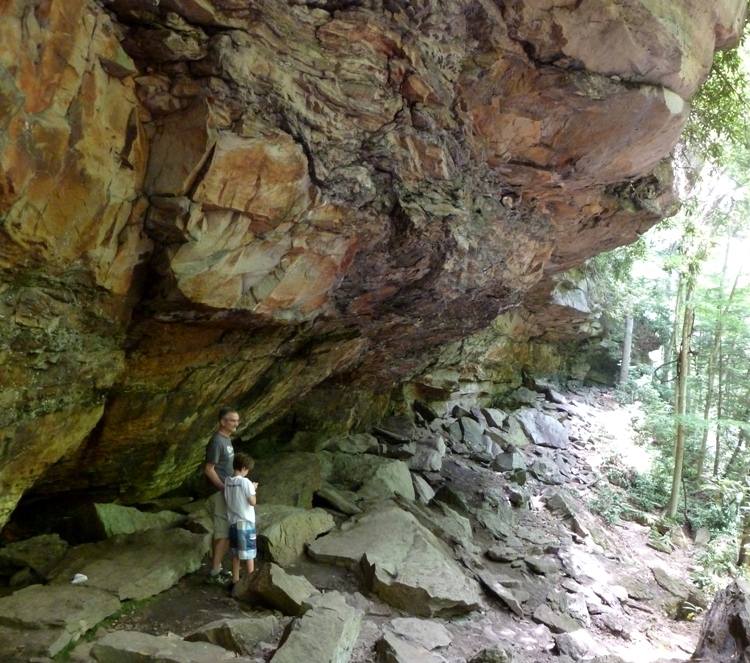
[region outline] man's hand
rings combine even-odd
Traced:
[[[211,483],[215,487],[220,491],[224,489],[224,484],[219,477],[216,471],[216,463],[206,463],[204,467],[204,473]]]

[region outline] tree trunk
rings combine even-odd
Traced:
[[[746,432],[744,428],[740,428],[738,435],[738,440],[732,455],[725,468],[723,476],[727,478],[732,469],[732,468],[738,457],[743,445],[746,440]]]
[[[676,425],[674,449],[674,462],[672,486],[669,500],[666,509],[666,517],[675,517],[677,512],[682,477],[686,434],[685,417],[687,410],[687,388],[690,364],[690,342],[694,318],[694,306],[693,297],[696,279],[695,270],[691,270],[686,278],[687,282],[684,290],[685,294],[685,302],[678,357],[675,393],[675,409]]]
[[[662,374],[662,382],[666,384],[672,381],[675,370],[675,352],[678,345],[678,341],[680,334],[679,330],[681,324],[684,319],[684,305],[685,283],[685,277],[681,274],[678,279],[676,293],[675,302],[674,323],[670,337],[666,347],[664,361],[666,370]]]
[[[721,445],[721,432],[722,428],[721,423],[722,418],[723,370],[723,357],[720,350],[719,357],[718,380],[717,418],[715,452],[713,472],[713,477],[718,477],[719,469]]]
[[[743,522],[742,533],[740,541],[740,546],[737,565],[741,567],[745,567],[750,566],[750,513],[746,512]]]
[[[737,564],[741,567],[746,567],[750,566],[750,509],[748,509],[750,495],[746,488],[742,500],[742,508],[744,508],[745,514],[743,520],[742,531],[740,541],[740,545]]]
[[[713,342],[712,349],[708,359],[707,374],[707,384],[703,417],[705,426],[703,432],[701,445],[697,460],[696,477],[697,485],[701,484],[707,448],[710,413],[713,397],[713,390],[716,372],[715,367],[721,344],[722,339],[724,318],[728,313],[735,295],[742,269],[737,274],[725,305],[718,313]],[[728,268],[729,248],[729,241],[728,239],[721,279],[722,285]],[[714,465],[714,476],[717,476],[717,461],[715,456]],[[716,418],[721,419],[720,414]],[[723,284],[722,286],[722,297],[723,295]]]
[[[626,323],[625,334],[623,342],[623,346],[621,366],[619,380],[619,385],[624,385],[627,381],[629,372],[631,355],[633,328],[633,317],[631,313],[629,313],[626,318]]]

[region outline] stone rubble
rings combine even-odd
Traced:
[[[507,623],[522,630],[499,646],[479,637],[486,646],[470,660],[480,662],[546,663],[572,661],[619,661],[598,639],[597,632],[629,642],[644,638],[634,624],[637,613],[662,610],[678,616],[680,602],[701,600],[698,589],[652,565],[650,575],[614,548],[606,532],[574,494],[576,487],[587,487],[597,476],[577,449],[587,437],[585,415],[571,409],[573,401],[558,392],[553,400],[537,404],[561,415],[565,428],[549,415],[542,419],[525,409],[522,419],[538,423],[519,428],[527,443],[505,442],[488,462],[467,444],[466,431],[475,431],[474,443],[499,423],[508,439],[517,414],[492,408],[453,410],[460,418],[438,416],[430,405],[414,405],[415,418],[394,417],[373,428],[373,435],[336,439],[320,451],[288,454],[264,460],[261,470],[272,501],[258,504],[259,533],[265,547],[258,571],[234,586],[233,597],[252,611],[242,620],[219,619],[181,638],[116,631],[99,635],[89,654],[101,663],[138,659],[198,663],[217,649],[190,649],[189,641],[247,657],[276,648],[273,661],[348,661],[366,636],[369,650],[382,662],[425,663],[443,660],[440,650],[451,647],[458,623],[479,624],[490,611],[505,613]],[[65,549],[59,539],[41,537],[0,550],[0,559],[46,575],[49,586],[33,585],[0,600],[0,653],[9,661],[53,655],[120,608],[122,600],[152,596],[197,569],[208,548],[208,536],[175,528],[111,537],[102,542],[71,547],[60,562],[44,572]],[[302,562],[346,566],[370,599],[356,592],[321,591],[307,577]],[[447,441],[441,452],[441,471],[408,469],[406,462],[391,457],[400,448],[425,439],[426,431]],[[542,453],[554,467],[566,467],[564,486],[552,485],[530,473],[523,490],[514,482],[517,464],[502,465],[497,459],[511,453],[531,463]],[[279,637],[280,620],[259,608],[271,608],[292,619]],[[314,469],[297,494],[292,491],[306,464]],[[69,584],[74,572],[89,576],[83,587]],[[50,541],[57,552],[48,559],[39,553]],[[541,431],[554,431],[554,448]],[[463,419],[474,421],[475,427],[460,424]],[[412,491],[405,490],[404,471]],[[199,514],[200,504],[188,509]]]

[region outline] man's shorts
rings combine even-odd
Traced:
[[[229,531],[230,546],[234,556],[241,560],[256,559],[256,531],[254,522],[240,521],[230,526]]]
[[[227,516],[227,507],[223,491],[216,491],[208,500],[208,508],[212,517],[213,525],[213,539],[224,539],[229,537],[229,526]]]

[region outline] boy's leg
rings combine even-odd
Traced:
[[[240,561],[239,557],[235,554],[232,558],[232,582],[235,583],[239,582],[240,578]]]
[[[246,561],[245,559],[246,565],[246,569],[248,574],[252,574],[254,571],[254,559],[247,559]]]

